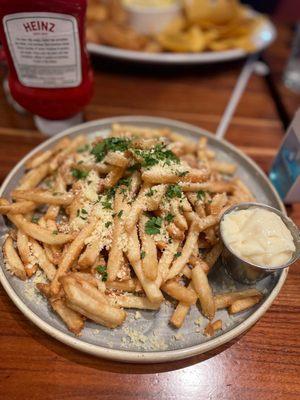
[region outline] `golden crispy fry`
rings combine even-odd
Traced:
[[[166,281],[169,270],[170,267],[175,255],[177,252],[180,243],[181,242],[177,240],[173,240],[172,242],[168,244],[166,248],[165,248],[161,257],[158,264],[158,274],[156,282],[158,287],[160,287],[162,283]]]
[[[140,250],[138,236],[136,227],[135,226],[132,232],[128,239],[128,243],[127,256],[146,294],[149,300],[153,303],[160,303],[163,299],[162,294],[156,283],[146,278],[142,268],[141,261]]]
[[[48,230],[26,220],[22,215],[18,215],[8,214],[8,218],[20,229],[29,236],[33,237],[35,239],[44,243],[57,245],[61,245],[68,242],[72,240],[73,236],[72,234],[67,234],[59,233],[56,231],[52,232]]]
[[[70,276],[71,277],[65,276],[60,278],[64,290],[66,295],[66,305],[75,311],[100,324],[112,328],[121,325],[127,315],[123,310],[109,305],[103,301],[103,296],[100,291],[96,289],[92,286],[86,283],[80,283]]]
[[[209,336],[214,336],[214,334],[218,331],[222,329],[222,322],[221,320],[217,320],[212,323],[210,321],[205,328],[204,331],[204,335]]]
[[[224,293],[215,295],[215,298],[214,296],[215,301],[216,309],[220,309],[229,307],[235,302],[246,298],[253,297],[258,298],[256,297],[262,298],[262,294],[256,289],[245,289],[247,290],[232,292]]]
[[[9,236],[8,236],[4,243],[3,248],[3,252],[5,259],[6,263],[6,267],[10,270],[11,273],[15,275],[19,278],[23,280],[26,280],[26,274],[24,266],[15,249],[14,250],[13,239]]]
[[[170,319],[170,322],[174,327],[179,328],[181,327],[185,319],[185,318],[189,311],[190,307],[191,306],[182,302],[179,302]],[[191,282],[188,286],[188,289],[192,291],[196,294],[193,287],[192,283]],[[197,295],[195,301],[196,304],[197,299]]]
[[[35,273],[37,269],[37,265],[36,264],[32,265],[31,261],[29,243],[28,236],[20,230],[18,230],[17,235],[17,247],[19,254],[24,266],[25,271],[27,276],[30,277]]]
[[[34,189],[30,190],[15,190],[12,192],[12,196],[14,199],[29,200],[39,204],[66,205],[70,205],[73,200],[73,196],[72,194],[52,192],[41,189]]]
[[[150,170],[146,170],[146,171],[142,173],[142,179],[147,183],[155,184],[166,183],[190,182],[202,182],[207,180],[209,176],[208,170],[190,169],[186,168],[186,171],[180,172],[179,173],[175,171],[174,172],[162,171],[161,167],[157,167],[153,166]]]
[[[179,185],[183,191],[192,192],[196,192],[201,190],[204,191],[208,191],[212,193],[221,193],[225,192],[228,193],[232,193],[235,189],[235,185],[231,182],[221,181],[211,182],[207,181],[209,182],[193,183],[188,183],[190,182],[183,183],[179,183]]]
[[[136,199],[132,205],[125,222],[125,228],[128,233],[132,231],[138,220],[140,215],[144,211],[150,210],[149,211],[157,209],[162,198],[165,193],[166,189],[166,185],[159,185],[152,187],[153,196],[147,196],[148,191],[150,190],[150,186],[148,184],[144,184],[139,193]]]
[[[128,200],[126,196],[122,192],[122,186],[117,192],[115,196],[114,210],[115,216],[114,215],[113,237],[108,259],[107,266],[108,281],[115,281],[119,270],[124,262],[122,240],[124,240],[125,233],[124,228],[124,216],[123,214],[127,215],[129,209]]]
[[[160,305],[159,303],[153,303],[151,302],[145,297],[130,295],[123,295],[119,296],[115,296],[110,298],[109,300],[109,304],[122,307],[127,308],[155,310],[159,309]]]
[[[179,284],[178,282],[174,281],[166,281],[160,288],[170,296],[183,303],[189,305],[195,304],[197,300],[197,296],[194,291]]]
[[[30,201],[25,201],[14,203],[10,203],[5,199],[0,199],[0,214],[25,214],[32,211],[36,208],[36,204],[34,202]]]
[[[194,247],[196,245],[198,236],[200,232],[200,226],[199,221],[195,220],[192,224],[189,229],[186,240],[181,253],[178,258],[174,261],[170,269],[168,274],[167,279],[171,279],[181,272],[181,271],[187,263],[190,257]]]
[[[164,50],[175,52],[184,52],[182,53],[191,52],[195,53],[200,52],[204,50],[206,44],[204,35],[200,28],[194,25],[186,31],[179,32],[175,33],[167,33],[169,32],[162,33],[157,36],[157,40]]]
[[[70,244],[69,248],[67,250],[62,256],[62,258],[60,262],[59,267],[51,284],[51,291],[53,294],[57,294],[60,286],[59,282],[59,278],[63,276],[70,268],[74,262],[78,258],[81,251],[84,246],[85,241],[92,233],[97,223],[97,217],[92,217],[91,219]]]
[[[204,259],[206,263],[209,268],[210,271],[214,265],[221,254],[221,253],[223,249],[223,244],[220,242],[218,242],[212,247],[210,251],[206,254]]]
[[[246,298],[238,300],[237,300],[231,304],[228,310],[229,314],[234,314],[245,310],[252,307],[256,304],[261,300],[261,296],[255,296],[253,297]]]
[[[233,175],[236,171],[237,168],[235,164],[214,160],[210,162],[210,166],[213,171],[216,171],[222,174],[231,175]]]
[[[195,266],[192,271],[192,280],[193,286],[197,295],[198,295],[201,306],[202,312],[208,319],[213,319],[215,314],[215,304],[213,294],[206,275],[202,268],[199,266]]]
[[[145,225],[148,219],[144,214],[140,218],[139,226],[139,230],[141,242],[141,254],[143,255],[142,260],[142,267],[144,274],[146,278],[153,281],[156,279],[158,271],[158,262],[156,245],[154,239],[151,235],[146,234],[145,229]]]
[[[34,255],[36,256],[39,267],[44,271],[47,277],[50,281],[52,281],[56,273],[56,269],[54,265],[50,262],[46,256],[44,249],[38,244],[38,242],[31,238],[30,240]]]
[[[21,178],[19,187],[17,188],[21,190],[26,190],[35,188],[48,174],[49,172],[49,165],[48,163],[44,163],[39,166],[38,167],[31,170]]]
[[[65,323],[70,331],[77,335],[80,333],[84,326],[84,321],[81,315],[68,307],[67,307],[64,301],[60,299],[50,299],[50,303],[53,309],[61,318]]]
[[[109,152],[106,156],[104,161],[107,163],[117,167],[124,168],[126,168],[129,164],[130,160],[120,153],[114,152]]]

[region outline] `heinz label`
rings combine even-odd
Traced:
[[[34,12],[32,13],[19,13],[7,15],[3,19],[4,28],[11,56],[19,79],[22,84],[29,87],[50,88],[60,88],[75,87],[80,85],[82,79],[80,45],[77,22],[73,16],[55,13],[46,13]]]

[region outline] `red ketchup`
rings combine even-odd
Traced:
[[[0,0],[0,36],[9,66],[9,73],[8,80],[11,94],[15,101],[32,113],[47,120],[73,120],[90,100],[92,95],[93,76],[85,46],[85,27],[84,23],[87,4],[87,0]]]

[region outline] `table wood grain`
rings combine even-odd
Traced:
[[[150,365],[137,365],[112,362],[79,353],[49,337],[27,320],[12,303],[1,287],[0,292],[0,400],[81,399],[103,399],[180,400],[185,398],[202,400],[300,400],[300,265],[291,268],[288,278],[280,294],[264,317],[246,334],[221,349],[210,353],[174,363]],[[191,123],[215,132],[242,66],[241,62],[206,67],[172,68],[159,68],[121,64],[101,59],[92,59],[95,70],[95,95],[85,114],[87,120],[119,115],[148,115],[168,117]],[[266,172],[269,168],[283,135],[282,125],[263,77],[254,74],[231,122],[226,138],[255,160]],[[0,89],[0,180],[2,181],[11,168],[31,149],[46,138],[35,130],[31,115],[19,115],[8,106]],[[279,77],[283,59],[287,56],[288,48],[282,44],[289,38],[290,30],[281,26],[278,42],[268,52],[268,59]],[[281,86],[283,99],[289,103],[289,112],[293,114],[299,102],[296,97]],[[300,219],[300,204],[288,208],[288,212],[299,225]]]

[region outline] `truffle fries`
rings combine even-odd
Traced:
[[[219,239],[219,220],[226,208],[238,202],[250,199],[252,195],[241,181],[230,176],[235,172],[235,166],[216,159],[214,152],[207,148],[207,140],[202,136],[198,144],[168,129],[157,129],[114,124],[108,138],[97,137],[90,143],[83,134],[74,139],[62,138],[54,147],[36,155],[25,163],[26,172],[19,185],[11,194],[13,202],[0,198],[0,214],[5,214],[17,229],[10,231],[3,245],[3,253],[8,270],[22,280],[29,278],[40,268],[48,282],[36,286],[47,299],[53,310],[63,320],[70,331],[77,335],[81,332],[87,319],[111,328],[121,325],[126,318],[125,309],[158,310],[166,297],[177,303],[170,321],[177,329],[182,325],[191,307],[198,302],[203,315],[212,321],[218,309],[227,308],[229,313],[237,313],[255,305],[263,297],[255,288],[240,292],[214,293],[208,274],[221,254],[222,245]],[[222,328],[221,320],[208,324],[205,334],[212,335]]]

